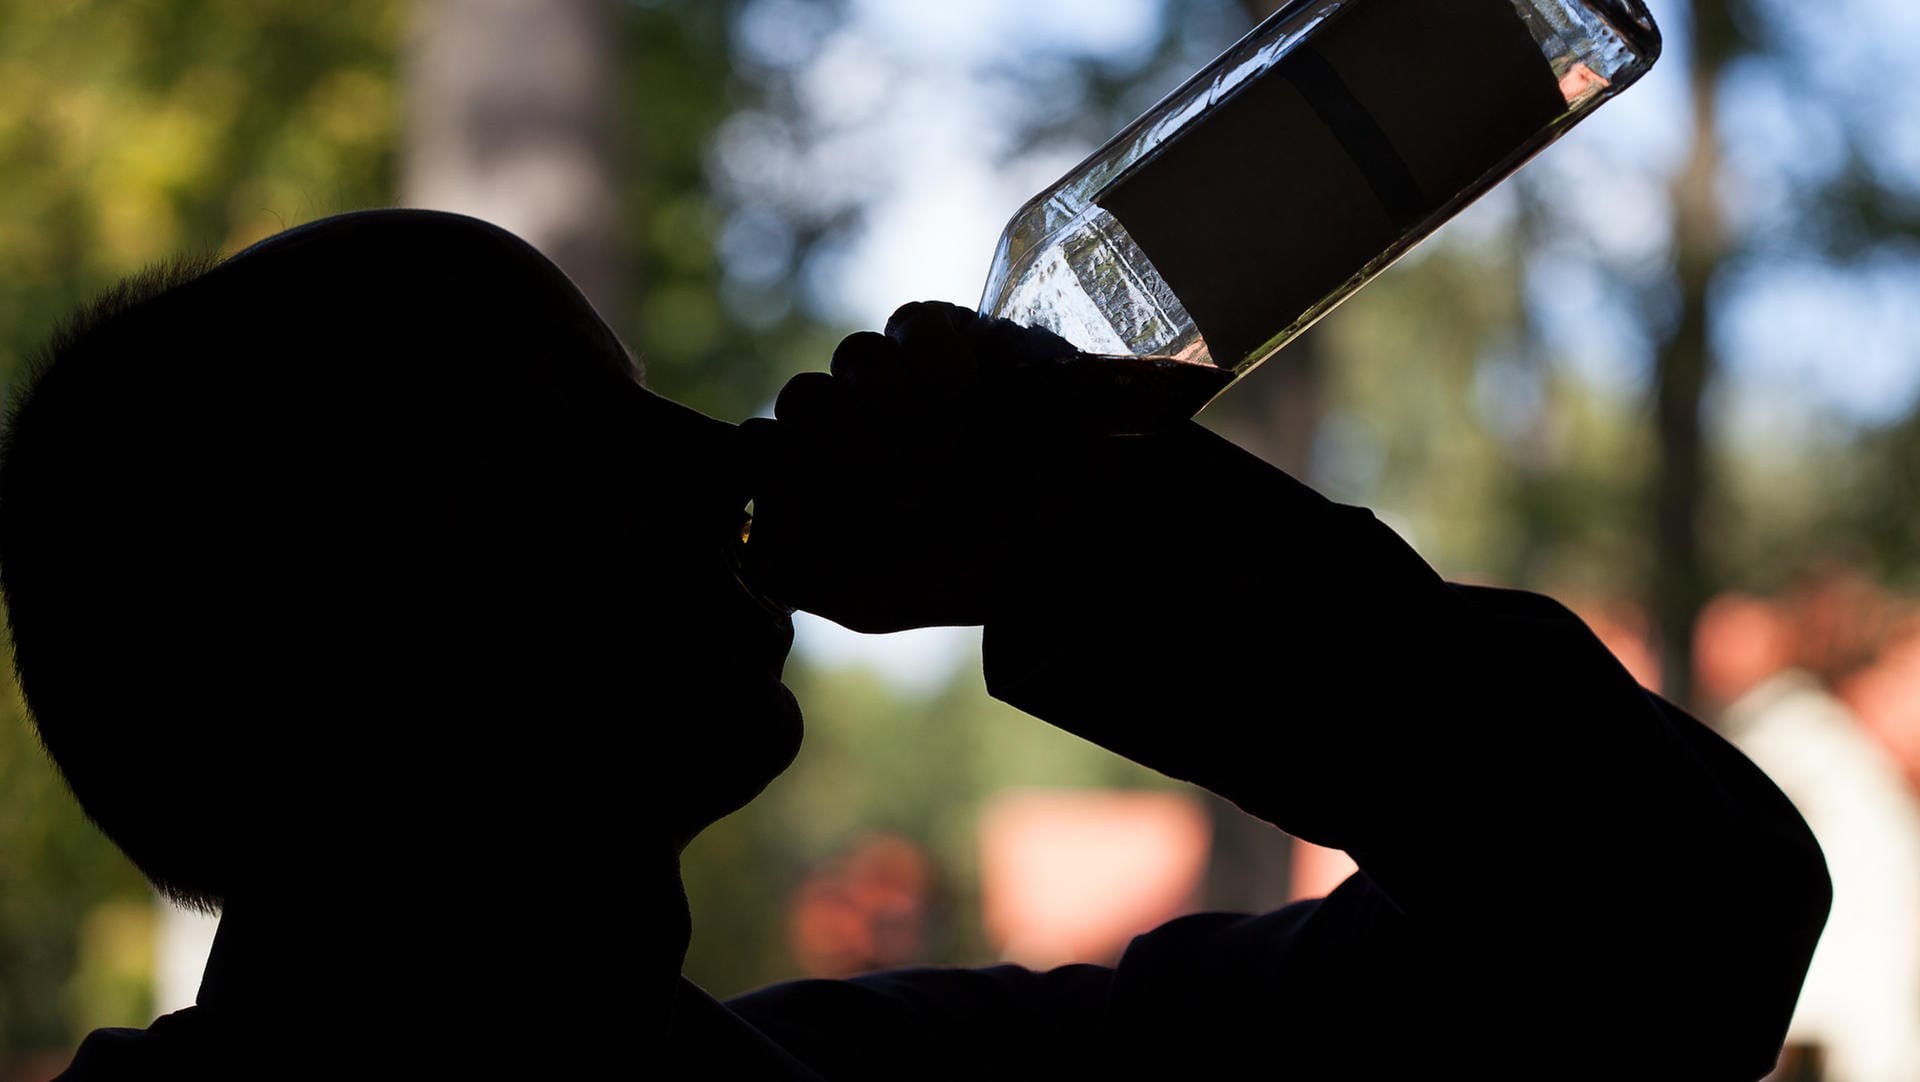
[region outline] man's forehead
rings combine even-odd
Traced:
[[[343,311],[389,310],[396,329],[424,332],[438,319],[458,320],[438,329],[450,337],[551,336],[552,344],[571,343],[565,351],[592,357],[607,373],[638,382],[643,367],[561,269],[536,249],[506,231],[477,219],[435,211],[377,210],[343,214],[306,223],[259,241],[227,260],[214,272],[227,286],[258,292],[285,315],[307,302],[318,319]]]

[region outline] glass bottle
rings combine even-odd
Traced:
[[[1183,420],[1366,284],[1458,212],[1647,71],[1661,52],[1661,35],[1640,0],[1293,0],[1014,214],[1000,239],[979,309],[983,314],[1053,331],[1079,351],[1050,366],[1053,381],[1072,383],[1083,406],[1107,413],[1113,431],[1140,431]]]

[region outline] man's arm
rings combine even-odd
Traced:
[[[1555,1068],[1685,1066],[1690,1078],[1755,1078],[1770,1070],[1829,902],[1823,861],[1799,816],[1760,771],[1698,722],[1638,685],[1574,616],[1544,596],[1446,584],[1369,512],[1332,503],[1217,437],[1196,428],[1081,448],[1039,487],[1073,495],[1033,512],[1047,543],[1014,562],[986,636],[988,687],[998,697],[1128,757],[1207,787],[1295,835],[1351,853],[1362,872],[1310,917],[1203,923],[1177,938],[1192,963],[1152,947],[1168,987],[1228,987],[1235,1003],[1261,997],[1261,976],[1310,1032],[1337,1034],[1364,1060],[1366,1038],[1421,1033],[1554,1057]],[[1278,955],[1221,974],[1218,959],[1262,958],[1263,944]],[[1223,1025],[1245,1027],[1228,1004],[1211,1012]]]
[[[1140,939],[1112,976],[1104,1021],[1117,1062],[1225,1070],[1281,1043],[1323,1067],[1422,1063],[1454,1039],[1498,1051],[1511,1073],[1581,1074],[1583,1066],[1687,1064],[1690,1077],[1755,1078],[1770,1066],[1828,901],[1823,863],[1804,826],[1775,788],[1716,736],[1638,686],[1566,610],[1536,595],[1449,586],[1365,510],[1339,506],[1192,424],[1152,437],[1059,440],[978,422],[979,371],[994,359],[966,355],[966,317],[942,306],[909,306],[888,334],[849,338],[831,376],[801,377],[782,395],[779,426],[748,426],[764,468],[750,567],[800,605],[867,631],[945,622],[985,622],[988,684],[995,695],[1118,753],[1215,790],[1290,833],[1351,852],[1363,870],[1329,898],[1260,917],[1192,917]]]

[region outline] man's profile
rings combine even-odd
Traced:
[[[454,214],[378,210],[312,222],[238,254],[141,277],[75,317],[12,404],[0,469],[0,565],[22,685],[42,739],[89,815],[169,897],[223,913],[199,1004],[139,1030],[96,1032],[67,1078],[375,1076],[604,1070],[662,1078],[1154,1078],[1403,1076],[1464,1055],[1488,1077],[1581,1077],[1637,1067],[1693,1078],[1756,1078],[1772,1065],[1828,901],[1820,852],[1779,791],[1717,736],[1633,682],[1565,609],[1534,595],[1447,585],[1366,511],[1337,506],[1194,425],[1140,439],[1066,437],[1020,427],[983,400],[984,378],[1022,338],[948,305],[908,305],[884,333],[850,336],[825,372],[789,383],[772,422],[719,423],[649,393],[626,349],[552,263],[504,231]],[[989,689],[1015,706],[1166,773],[1202,784],[1296,835],[1351,851],[1362,869],[1330,896],[1260,916],[1203,914],[1141,936],[1116,967],[920,969],[779,986],[719,1004],[678,975],[689,927],[676,861],[687,841],[777,777],[798,750],[800,710],[778,681],[792,626],[760,591],[860,629],[983,623]],[[1429,844],[1436,826],[1486,839],[1486,866],[1445,865]],[[1658,895],[1621,894],[1626,862]],[[1149,552],[1205,552],[1207,560],[1142,561]]]

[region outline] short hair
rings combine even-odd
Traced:
[[[312,763],[292,763],[349,722],[315,698],[365,710],[371,688],[431,683],[499,627],[446,614],[482,614],[471,572],[539,575],[538,536],[503,542],[471,521],[531,517],[511,500],[550,498],[516,489],[512,478],[590,416],[594,398],[539,362],[553,350],[604,357],[621,348],[561,274],[517,237],[468,218],[394,210],[340,218],[296,230],[264,256],[180,259],[131,276],[62,323],[13,389],[0,439],[0,572],[19,683],[41,741],[88,815],[168,898],[203,910],[218,907],[280,827],[271,810],[304,798],[288,776],[320,777]]]
[[[58,765],[91,818],[110,835],[163,893],[181,903],[206,910],[218,904],[220,894],[204,871],[190,866],[172,870],[140,828],[145,815],[109,794],[129,791],[122,774],[130,762],[92,753],[80,726],[67,725],[66,686],[115,678],[114,659],[92,651],[72,652],[74,636],[57,626],[96,608],[66,594],[64,576],[45,574],[42,556],[53,556],[58,543],[35,527],[30,519],[64,512],[74,518],[73,491],[62,492],[37,469],[40,416],[59,407],[57,388],[42,394],[43,388],[69,380],[71,368],[86,365],[85,357],[137,312],[207,273],[220,262],[214,254],[176,258],[127,277],[65,319],[9,386],[0,441],[0,590],[5,595],[16,677],[44,747]]]

